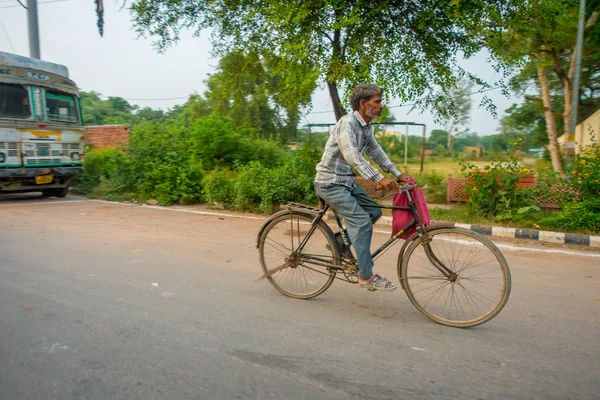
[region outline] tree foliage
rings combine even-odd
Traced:
[[[192,29],[197,35],[205,28],[211,29],[213,46],[216,53],[222,55],[238,50],[253,50],[269,60],[272,74],[279,80],[282,100],[292,101],[295,97],[308,98],[319,84],[328,86],[336,117],[340,118],[345,112],[337,90],[347,93],[358,82],[374,82],[386,88],[388,94],[404,101],[418,101],[421,107],[439,105],[456,84],[456,70],[462,75],[467,75],[456,62],[461,55],[468,58],[484,47],[481,37],[484,27],[497,26],[497,21],[510,16],[514,9],[513,2],[498,2],[494,0],[439,1],[435,0],[405,1],[328,0],[320,1],[291,0],[286,2],[267,0],[225,1],[171,0],[132,0],[127,2],[132,13],[135,27],[140,34],[158,37],[157,46],[161,51],[178,41],[181,30]]]
[[[291,101],[282,97],[280,93],[285,90],[280,87],[280,81],[269,74],[269,62],[255,52],[234,51],[224,55],[219,62],[217,73],[211,74],[206,82],[209,89],[205,92],[206,100],[212,110],[212,114],[230,117],[237,124],[251,128],[254,134],[259,137],[274,137],[278,135],[289,137],[295,136],[299,118],[299,108],[308,103],[309,98],[302,98],[298,97]]]
[[[101,94],[93,91],[87,92],[80,92],[80,99],[84,123],[87,125],[100,125],[123,124],[132,124],[135,119],[134,112],[138,106],[133,106],[123,99],[119,97],[109,97],[106,101],[100,98]]]
[[[581,96],[583,107],[579,111],[583,111],[592,104],[591,109],[595,109],[600,103],[598,79],[600,79],[599,59],[600,55],[600,24],[596,24],[600,0],[591,0],[587,2],[584,53],[581,66],[582,72],[582,87],[591,88],[580,93],[572,93],[575,68],[575,51],[579,0],[536,0],[515,3],[516,12],[513,17],[504,21],[501,29],[488,30],[486,41],[494,57],[509,65],[516,73],[516,77],[513,81],[516,87],[525,90],[533,87],[539,91],[539,95],[528,97],[532,100],[540,101],[543,105],[550,150],[554,169],[559,171],[562,167],[557,140],[559,133],[569,131],[572,95]],[[557,104],[552,97],[560,96],[563,100]],[[578,113],[580,119],[587,116],[587,111]],[[558,126],[556,119],[557,113],[561,118]]]

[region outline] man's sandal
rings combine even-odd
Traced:
[[[397,287],[392,282],[385,278],[377,274],[376,274],[365,284],[360,284],[359,282],[359,287],[365,288],[370,291],[380,290],[387,291],[394,291]]]

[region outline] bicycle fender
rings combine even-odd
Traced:
[[[282,215],[293,213],[295,214],[299,214],[310,218],[314,218],[314,214],[299,211],[293,210],[282,210],[272,215],[264,222],[257,234],[256,247],[258,250],[260,243],[260,239],[264,231],[269,224],[276,218]]]

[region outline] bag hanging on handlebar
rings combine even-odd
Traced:
[[[415,188],[411,191],[411,195],[416,204],[417,211],[421,222],[425,225],[429,225],[431,221],[426,202],[422,190]],[[392,237],[409,224],[413,219],[413,213],[409,210],[392,210]],[[401,191],[393,196],[393,206],[410,206],[406,192]],[[402,233],[399,237],[405,240],[407,239],[416,232],[416,226],[413,227],[407,231]]]

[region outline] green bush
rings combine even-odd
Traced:
[[[558,231],[584,231],[594,233],[600,232],[600,198],[591,198],[575,203],[565,203],[561,211],[557,212],[551,216],[544,218],[541,222],[550,229],[554,229]]]
[[[467,203],[470,209],[485,218],[489,218],[497,221],[514,219],[515,214],[538,211],[540,207],[534,206],[533,188],[517,186],[520,177],[533,175],[530,170],[521,167],[519,160],[515,155],[506,160],[498,159],[485,167],[482,172],[477,166],[463,160],[459,161],[463,175],[469,179],[465,187],[468,197]]]
[[[139,200],[155,199],[162,205],[169,205],[181,199],[187,202],[200,202],[202,193],[203,165],[190,149],[188,132],[174,125],[145,122],[137,125],[132,131],[130,138],[128,179],[136,191]]]
[[[91,196],[98,195],[95,191],[98,186],[104,182],[105,188],[101,191],[109,193],[123,189],[125,185],[122,167],[125,163],[126,154],[122,151],[112,148],[106,148],[104,149],[92,150],[86,153],[83,165],[85,171],[74,179],[74,185],[75,189],[86,194]],[[114,182],[110,186],[105,183],[110,181]]]
[[[289,149],[283,147],[280,143],[273,140],[257,139],[245,139],[243,142],[241,158],[239,161],[242,165],[255,160],[267,168],[275,168],[284,164],[286,160],[291,157]]]
[[[306,145],[294,153],[277,141],[250,138],[244,128],[236,127],[228,117],[211,117],[197,120],[190,126],[174,123],[145,121],[136,124],[131,132],[129,147],[124,152],[110,149],[90,152],[86,161],[86,172],[78,180],[78,188],[88,194],[120,200],[132,197],[142,201],[155,198],[162,205],[168,205],[181,200],[188,202],[199,202],[205,198],[210,203],[219,202],[225,206],[240,210],[260,210],[267,212],[275,205],[290,201],[316,202],[313,185],[316,164],[322,153],[316,146]],[[204,168],[215,170],[205,178]]]
[[[600,147],[597,143],[592,146],[585,147],[575,156],[573,164],[573,174],[580,193],[583,198],[594,198],[600,195]]]
[[[422,189],[425,195],[427,202],[436,204],[445,203],[446,201],[446,197],[447,185],[444,184],[444,177],[440,174],[434,170],[431,173],[417,176],[416,178],[417,182]]]
[[[574,231],[582,231],[594,233],[600,232],[600,146],[596,144],[582,149],[573,159],[572,171],[570,184],[577,189],[577,198],[570,194],[565,194],[561,200],[562,209],[551,216],[543,219],[542,223],[546,225],[551,229]],[[558,179],[564,182],[563,178]]]
[[[251,210],[256,210],[262,201],[262,197],[264,196],[265,188],[268,184],[269,176],[269,170],[258,162],[255,161],[241,167],[234,181],[234,198],[233,202],[234,208],[242,211]]]
[[[203,192],[205,200],[210,203],[213,204],[217,202],[222,204],[224,207],[228,208],[232,206],[235,195],[234,190],[234,177],[232,171],[222,170],[216,170],[205,177],[203,185]]]

